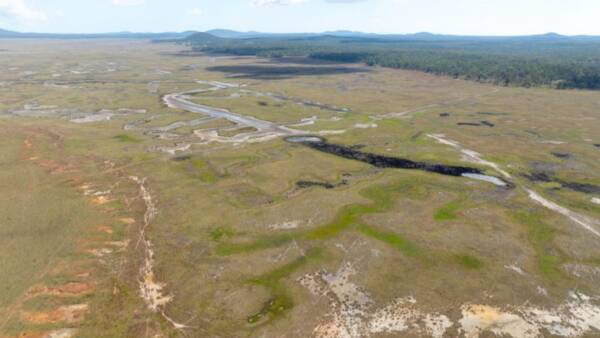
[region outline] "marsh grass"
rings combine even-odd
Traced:
[[[434,219],[437,221],[445,221],[454,220],[458,218],[457,213],[460,208],[464,205],[464,200],[458,200],[449,203],[438,209],[434,215]]]
[[[142,142],[142,140],[132,136],[128,134],[119,134],[113,137],[113,138],[121,142],[126,143],[138,143]]]
[[[255,324],[259,323],[263,324],[282,315],[287,311],[293,308],[294,304],[293,300],[286,288],[283,280],[287,278],[299,269],[309,261],[322,258],[322,251],[318,248],[311,248],[302,256],[283,266],[256,278],[251,279],[247,282],[267,288],[271,292],[271,296],[258,313],[252,315],[247,318],[248,324]]]
[[[356,230],[364,235],[387,244],[409,256],[416,257],[420,252],[417,246],[399,234],[379,230],[364,223],[361,219],[363,215],[385,212],[393,206],[395,198],[404,192],[413,191],[414,186],[406,187],[402,181],[394,184],[383,186],[373,186],[360,191],[360,195],[370,200],[370,204],[354,204],[343,207],[331,222],[308,231],[277,235],[261,236],[251,243],[237,244],[222,244],[218,246],[217,253],[224,256],[239,253],[244,253],[281,246],[293,240],[318,241],[337,237],[341,232],[351,229]],[[416,196],[420,196],[424,193],[418,188]]]
[[[224,227],[217,227],[210,231],[210,236],[213,241],[219,241],[223,239],[232,237],[235,233],[232,229]]]
[[[537,214],[526,212],[516,212],[512,214],[516,221],[527,226],[527,240],[536,253],[537,268],[542,275],[551,280],[555,280],[560,277],[564,277],[564,274],[560,268],[560,265],[565,262],[566,258],[563,252],[556,247],[554,243],[556,232],[553,228],[541,220]]]
[[[462,266],[468,269],[478,270],[482,268],[483,268],[484,264],[480,259],[469,254],[456,254],[455,253],[454,258],[458,264],[459,263]]]

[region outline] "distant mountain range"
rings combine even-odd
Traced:
[[[252,31],[245,32],[223,29],[215,29],[204,32],[215,37],[227,39],[244,39],[263,38],[286,39],[296,39],[317,38],[330,36],[335,37],[355,38],[367,40],[372,39],[380,41],[384,40],[393,41],[411,40],[416,41],[440,41],[463,40],[486,40],[491,41],[514,40],[579,41],[600,41],[600,36],[566,36],[555,33],[549,33],[540,35],[518,36],[468,36],[436,34],[425,32],[410,34],[376,34],[342,30],[319,33],[267,33]],[[125,32],[82,34],[44,33],[19,32],[0,29],[0,38],[30,38],[53,39],[138,39],[161,40],[183,39],[200,32],[193,31],[179,32],[146,33],[134,32]]]
[[[185,38],[197,32],[193,31],[179,32],[145,33],[131,32],[98,33],[90,34],[75,34],[53,33],[42,33],[18,32],[0,29],[0,38],[11,39],[149,39],[153,40],[174,39],[180,39]]]
[[[273,38],[280,38],[284,39],[295,38],[301,38],[322,37],[327,36],[366,39],[387,40],[408,40],[431,41],[466,40],[487,40],[491,41],[514,40],[552,40],[563,41],[567,40],[590,41],[600,41],[600,36],[588,36],[584,35],[574,36],[568,36],[552,33],[537,35],[509,36],[486,36],[464,35],[454,35],[436,34],[427,32],[423,32],[408,34],[381,34],[342,30],[319,33],[264,33],[253,31],[245,32],[223,29],[215,29],[204,32],[217,37],[232,39]]]

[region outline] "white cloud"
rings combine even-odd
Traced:
[[[353,3],[364,2],[367,0],[325,0],[325,2],[339,4],[348,4]]]
[[[141,5],[145,3],[145,0],[112,0],[112,3],[117,6],[132,6]]]
[[[200,8],[194,8],[188,11],[188,13],[189,15],[194,16],[200,16],[204,13],[203,12]]]
[[[32,21],[41,20],[47,20],[47,15],[43,11],[33,8],[26,4],[24,0],[0,0],[0,16],[6,16],[10,18],[14,18],[18,20]]]
[[[283,5],[294,5],[304,3],[308,1],[309,0],[254,0],[254,4],[258,6],[264,6]]]

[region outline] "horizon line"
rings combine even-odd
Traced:
[[[206,30],[197,30],[191,29],[179,31],[131,31],[127,30],[98,32],[51,32],[29,31],[23,31],[7,29],[0,27],[0,31],[22,34],[36,34],[59,35],[97,35],[120,34],[180,34],[188,32],[203,33],[210,33],[212,31],[226,31],[243,34],[287,35],[325,35],[329,33],[336,33],[343,32],[359,34],[374,35],[410,35],[427,34],[441,36],[470,37],[523,37],[536,36],[553,35],[565,37],[600,37],[600,35],[590,34],[580,34],[570,35],[562,34],[556,31],[533,33],[527,33],[512,35],[488,35],[466,34],[444,33],[425,31],[407,33],[391,32],[383,32],[377,33],[357,30],[343,29],[329,30],[318,32],[312,32],[308,31],[300,32],[271,32],[251,30],[239,30],[224,28],[213,28]]]

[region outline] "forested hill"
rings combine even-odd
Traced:
[[[509,86],[544,86],[556,88],[600,89],[600,37],[590,36],[569,37],[551,33],[543,35],[514,37],[489,37],[438,35],[426,33],[406,35],[380,35],[350,32],[334,32],[323,34],[285,34],[239,33],[219,30],[208,33],[195,33],[182,41],[191,45],[194,50],[207,52],[271,57],[300,56],[338,62],[360,62],[373,66],[408,69]]]

